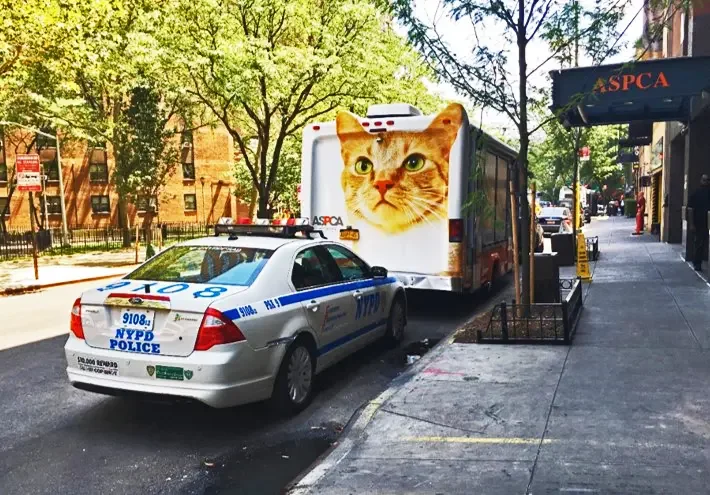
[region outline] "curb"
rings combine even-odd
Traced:
[[[289,495],[305,495],[315,488],[319,481],[344,460],[365,435],[365,431],[381,407],[407,383],[414,378],[436,358],[444,352],[445,347],[453,343],[457,329],[440,341],[410,367],[391,381],[387,388],[374,399],[362,405],[354,412],[343,431],[338,441],[334,444],[320,456],[305,470],[285,487],[282,493]]]
[[[81,283],[108,279],[117,278],[124,276],[131,272],[126,272],[124,273],[118,273],[110,275],[105,275],[74,280],[65,281],[43,284],[30,285],[22,287],[10,288],[0,291],[0,297],[7,296],[19,295],[30,292],[34,292],[45,289],[61,286]]]

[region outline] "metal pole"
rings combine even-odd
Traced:
[[[35,228],[34,214],[34,210],[33,193],[30,191],[28,196],[29,200],[29,209],[30,219],[32,238],[32,247],[33,259],[35,281],[39,279],[38,270],[38,257],[37,240]]]
[[[48,209],[46,191],[46,184],[47,176],[42,169],[42,191],[44,216],[45,228],[49,229]]]
[[[69,238],[67,225],[66,206],[65,207],[64,186],[61,160],[60,147],[60,141],[58,133],[55,137],[56,143],[57,155],[56,153],[57,160],[58,174],[60,194],[59,193],[61,214],[62,220],[62,245],[69,245]]]
[[[529,288],[530,298],[530,304],[534,304],[534,288],[535,284],[534,259],[536,244],[536,184],[533,182],[531,187],[532,193],[530,217],[530,247],[529,254],[530,276],[530,284]]]

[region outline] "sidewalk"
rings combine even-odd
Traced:
[[[34,279],[33,259],[27,259],[0,262],[0,295],[7,295],[59,285],[104,278],[119,277],[129,272],[136,267],[134,250],[121,250],[123,251],[96,252],[63,256],[45,256],[39,258],[39,280]],[[139,262],[143,261],[145,257],[145,248],[139,254]]]
[[[634,220],[614,218],[589,225],[586,234],[600,236],[600,256],[572,347],[444,344],[419,361],[411,373],[396,380],[381,397],[367,405],[346,430],[337,447],[296,484],[291,494],[440,494],[651,493],[706,494],[710,483],[710,353],[710,327],[707,322],[710,309],[710,288],[679,256],[675,248],[655,241],[652,236],[630,237]]]

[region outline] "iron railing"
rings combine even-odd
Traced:
[[[486,330],[477,332],[477,343],[528,344],[554,344],[567,345],[571,343],[574,336],[583,305],[582,286],[580,279],[560,279],[560,289],[563,300],[559,303],[516,304],[500,303],[494,307]]]
[[[124,233],[131,244],[136,242],[136,229],[125,230],[117,227],[96,228],[88,227],[75,227],[68,230],[68,239],[63,239],[61,229],[55,228],[37,231],[38,253],[43,254],[68,254],[82,252],[112,250],[124,247]],[[154,224],[149,228],[138,228],[139,241],[144,245],[147,241],[149,233],[153,244],[181,242],[187,240],[207,236],[213,234],[213,227],[205,224],[171,223]],[[0,260],[6,260],[32,256],[32,235],[30,230],[15,230],[0,234]]]

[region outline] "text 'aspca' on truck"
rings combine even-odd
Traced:
[[[371,105],[365,118],[341,111],[334,122],[309,124],[304,131],[302,165],[301,212],[328,237],[346,243],[368,263],[385,267],[408,287],[460,292],[470,291],[489,284],[498,276],[512,269],[511,220],[508,191],[509,169],[517,155],[516,151],[470,125],[464,107],[452,103],[436,115],[423,116],[418,109],[406,104]]]

